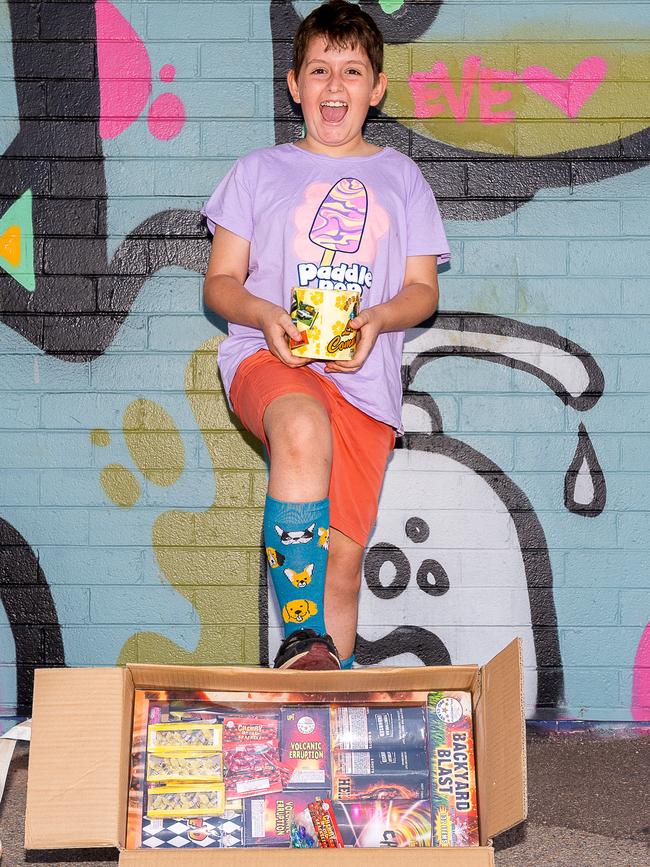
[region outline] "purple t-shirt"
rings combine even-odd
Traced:
[[[313,153],[291,143],[255,150],[237,160],[202,209],[212,232],[218,224],[250,242],[249,274],[244,284],[250,293],[289,309],[292,286],[362,290],[360,309],[388,301],[402,289],[407,256],[437,255],[439,264],[450,259],[449,247],[434,195],[414,161],[389,146],[370,156],[334,157]],[[401,431],[402,380],[400,371],[404,332],[380,333],[372,351],[359,372],[325,374],[325,362],[312,362],[312,369],[329,378],[352,405]],[[219,366],[227,395],[240,362],[267,345],[261,330],[231,323],[219,351]],[[365,193],[352,202],[352,212],[335,222],[335,214],[327,208],[328,195],[340,181],[339,189],[360,191],[359,183],[349,184],[351,180],[362,183]],[[318,243],[320,231],[341,236],[334,255]]]

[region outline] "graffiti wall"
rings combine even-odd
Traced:
[[[367,123],[367,139],[402,150],[416,160],[438,199],[452,245],[452,265],[440,268],[441,312],[408,334],[403,362],[405,434],[389,463],[375,530],[365,555],[357,652],[361,665],[484,662],[515,635],[523,638],[528,716],[622,720],[650,718],[650,433],[649,191],[650,5],[638,2],[512,2],[380,0],[362,3],[385,33],[389,94]],[[28,711],[34,666],[115,664],[124,661],[267,664],[279,644],[280,628],[259,551],[266,472],[264,454],[229,412],[215,362],[226,324],[202,308],[201,283],[211,243],[198,209],[240,153],[300,137],[303,123],[284,86],[293,32],[315,3],[283,0],[0,3],[0,714]]]

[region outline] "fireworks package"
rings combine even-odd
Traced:
[[[205,848],[231,848],[243,846],[243,822],[242,809],[228,809],[219,817],[166,818],[145,818],[142,830],[142,840],[143,848],[152,849],[165,848],[176,849],[196,847]]]
[[[225,715],[223,727],[224,774],[227,799],[244,798],[281,791],[286,783],[287,773],[280,761],[278,736],[279,732],[278,717],[262,716],[243,716]]]
[[[393,799],[418,800],[429,797],[429,768],[428,758],[424,742],[418,750],[335,751],[333,760],[334,774],[332,789],[332,797],[336,800],[355,800],[372,798],[380,800]]]
[[[223,758],[222,753],[194,753],[169,751],[168,753],[149,753],[147,757],[147,781],[169,783],[187,780],[206,782],[223,782]]]
[[[311,788],[318,789],[326,788],[330,782],[329,709],[325,707],[306,707],[284,707],[281,712],[281,743],[280,756],[282,764],[287,768],[288,774],[287,788],[302,790]]]
[[[399,800],[391,801],[332,802],[331,806],[333,811],[339,838],[344,847],[373,848],[390,848],[427,847],[431,846],[431,824],[430,805],[428,800],[409,801]]]
[[[441,690],[428,694],[428,713],[429,745],[431,768],[431,796],[433,845],[441,847],[460,846],[478,846],[479,842],[471,697],[470,692]]]
[[[148,802],[147,815],[152,818],[211,816],[217,816],[223,814],[225,809],[225,793],[223,784],[218,783],[208,784],[191,784],[170,785],[150,788],[147,793]]]
[[[164,752],[169,753],[170,751],[179,752],[186,751],[195,753],[220,751],[222,743],[222,726],[214,723],[193,723],[178,722],[164,724],[160,723],[148,725],[148,749],[149,753]]]
[[[423,749],[426,736],[426,723],[425,708],[418,706],[406,707],[392,706],[386,707],[336,706],[331,708],[331,739],[333,749],[342,750],[411,749]]]
[[[410,801],[367,801],[344,803],[326,798],[316,798],[308,807],[319,848],[402,848],[431,846],[431,828],[430,805],[428,800]]]
[[[304,814],[308,809],[308,805],[318,797],[323,798],[327,796],[327,791],[288,791],[245,800],[244,825],[246,846],[282,847],[286,848],[290,845],[292,824],[297,823],[305,824]],[[310,822],[309,830],[313,833]]]
[[[429,789],[428,779],[409,774],[399,775],[392,774],[386,775],[348,775],[336,774],[333,781],[332,796],[335,800],[342,801],[369,800],[390,800],[394,799],[417,800],[428,797]]]

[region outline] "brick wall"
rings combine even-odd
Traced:
[[[648,718],[650,649],[648,618],[648,244],[650,5],[641,2],[383,2],[365,4],[385,33],[389,96],[367,126],[368,139],[400,149],[417,161],[438,199],[452,246],[451,268],[441,269],[441,312],[435,321],[409,333],[404,358],[406,436],[388,468],[376,530],[365,558],[358,649],[361,664],[484,661],[517,634],[524,639],[528,714],[614,719]],[[266,468],[260,450],[229,414],[216,372],[216,355],[225,325],[202,308],[201,284],[210,244],[197,210],[239,154],[300,136],[301,124],[283,85],[292,35],[310,2],[0,2],[0,642],[0,715],[28,709],[34,665],[103,665],[120,661],[265,663],[279,642],[278,616],[268,601],[259,545]]]

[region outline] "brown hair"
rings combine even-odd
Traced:
[[[311,12],[301,23],[295,35],[293,45],[293,70],[297,79],[304,62],[308,46],[312,38],[321,36],[325,39],[328,48],[359,48],[364,49],[372,66],[375,83],[382,69],[384,40],[381,32],[372,17],[357,5],[343,0],[330,0]]]

